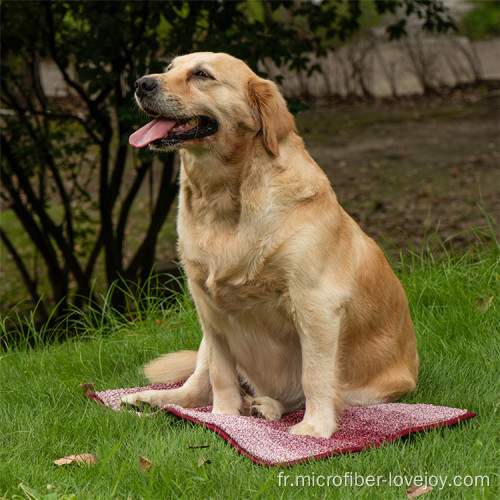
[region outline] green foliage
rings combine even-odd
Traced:
[[[500,3],[493,0],[479,1],[473,3],[475,8],[463,16],[460,23],[460,31],[466,36],[473,40],[492,38],[500,36]]]
[[[391,40],[400,38],[405,35],[407,19],[412,16],[416,17],[422,24],[422,27],[425,31],[443,33],[456,28],[455,24],[450,16],[446,14],[446,9],[443,2],[430,2],[427,0],[417,0],[413,2],[396,2],[381,0],[374,3],[379,14],[388,11],[394,13],[399,9],[404,10],[404,17],[399,18],[395,23],[387,27],[387,32]]]

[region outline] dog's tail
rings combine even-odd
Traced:
[[[146,364],[143,368],[144,373],[149,380],[154,383],[166,383],[186,380],[195,370],[198,351],[191,351],[185,350],[183,351],[166,354]]]

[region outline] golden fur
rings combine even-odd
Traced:
[[[180,144],[182,164],[178,222],[179,251],[204,334],[198,353],[186,351],[161,358],[145,366],[145,373],[152,381],[169,381],[191,375],[182,388],[166,391],[147,391],[123,398],[126,403],[160,405],[171,403],[192,407],[213,404],[213,413],[236,414],[245,413],[278,420],[282,413],[305,407],[304,419],[289,432],[329,438],[337,429],[336,417],[345,406],[385,403],[414,390],[419,369],[416,341],[404,291],[381,251],[340,206],[326,176],[307,153],[284,100],[274,83],[258,77],[241,61],[226,54],[196,53],[176,58],[166,73],[149,76],[159,82],[159,92],[148,101],[148,112],[164,116],[189,117],[207,114],[220,125],[216,134]],[[194,78],[201,67],[211,78]],[[250,394],[242,397],[241,382],[250,388]]]

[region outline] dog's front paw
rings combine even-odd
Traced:
[[[280,420],[284,411],[284,406],[278,401],[269,397],[264,396],[262,397],[258,397],[246,396],[244,400],[244,413],[258,418],[264,418],[268,420]]]
[[[330,438],[338,429],[336,422],[331,422],[328,424],[320,424],[310,423],[303,421],[289,428],[289,433],[297,435],[306,435],[314,437],[326,438]]]
[[[163,404],[157,393],[161,391],[146,390],[146,391],[139,392],[122,396],[121,397],[121,405],[130,405],[138,407],[141,407],[145,405],[149,405],[152,407],[158,406],[162,406]]]

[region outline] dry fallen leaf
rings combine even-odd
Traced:
[[[407,490],[407,495],[410,499],[419,497],[420,496],[429,492],[433,489],[431,486],[422,485],[418,486],[414,484]]]
[[[98,460],[96,456],[92,454],[88,453],[83,453],[83,454],[67,456],[54,461],[55,464],[59,466],[71,464],[75,463],[81,467],[87,466],[92,467]]]
[[[203,455],[200,455],[200,456],[197,463],[198,467],[201,467],[206,464],[211,464],[211,462],[210,460],[206,460]]]
[[[494,298],[493,296],[489,296],[484,298],[479,298],[476,303],[477,303],[477,307],[482,311],[487,311],[490,307]]]
[[[95,384],[91,383],[84,383],[80,384],[81,388],[82,386],[83,396],[88,397],[95,392]]]
[[[140,469],[144,472],[149,472],[151,469],[153,465],[151,461],[150,461],[146,458],[142,456],[139,456],[139,463]]]

